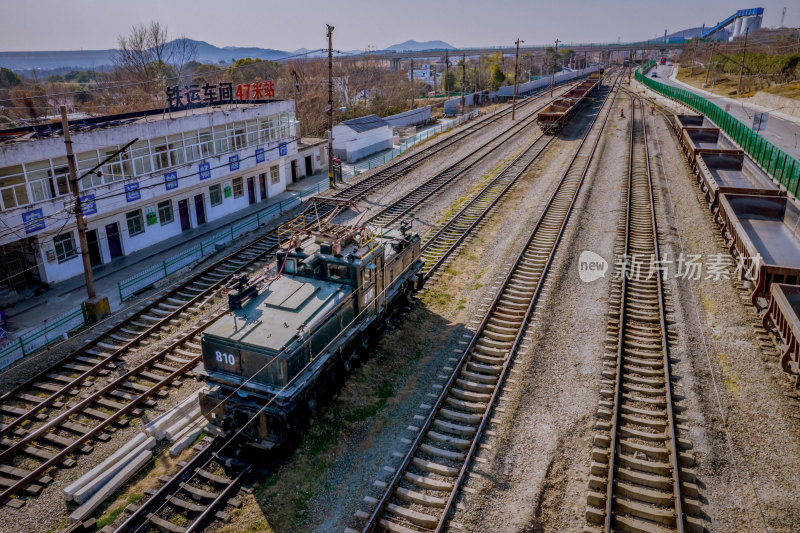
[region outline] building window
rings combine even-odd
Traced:
[[[236,198],[243,196],[244,192],[243,183],[243,177],[237,177],[232,180],[233,197]]]
[[[161,225],[169,224],[174,220],[172,204],[171,199],[166,201],[160,202],[157,204],[158,214]]]
[[[152,166],[148,141],[144,140],[133,144],[129,149],[131,159],[133,162],[133,167],[134,173],[138,176],[152,172]]]
[[[210,202],[212,206],[220,205],[222,202],[221,184],[217,184],[209,187]]]
[[[59,263],[67,261],[71,259],[77,255],[74,238],[72,232],[61,234],[54,237],[53,241],[57,258]]]
[[[210,129],[204,129],[199,132],[200,153],[202,158],[206,158],[214,155],[214,148],[212,130]]]
[[[166,168],[170,166],[168,151],[168,146],[165,138],[160,137],[156,139],[151,139],[151,145],[155,170]]]
[[[126,214],[129,235],[132,236],[140,234],[144,232],[144,226],[142,217],[141,210],[135,210]]]
[[[278,166],[272,166],[270,169],[270,180],[272,184],[279,184],[280,182],[280,170]]]

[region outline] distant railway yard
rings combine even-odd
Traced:
[[[0,374],[0,531],[321,531],[342,532],[511,531],[800,531],[800,250],[797,169],[779,170],[787,161],[764,158],[712,116],[652,88],[646,65],[638,72],[610,64],[517,99],[484,108],[481,114],[261,225],[156,288],[143,290],[125,310],[34,357],[23,358]]]

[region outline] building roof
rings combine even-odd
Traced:
[[[340,124],[346,125],[358,133],[389,126],[389,124],[378,116],[374,114],[344,121]]]
[[[219,105],[186,107],[175,110],[159,109],[140,111],[120,114],[99,116],[69,120],[71,134],[81,133],[99,129],[104,129],[140,123],[153,122],[166,119],[175,119],[183,117],[236,109],[246,109],[255,108],[265,104],[282,101],[277,98],[267,100],[252,100],[244,102],[227,103]],[[0,130],[0,144],[30,141],[52,137],[60,137],[63,133],[60,119],[48,123],[30,126]]]

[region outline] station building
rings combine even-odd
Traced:
[[[328,166],[323,140],[300,139],[293,100],[255,100],[167,111],[157,110],[71,121],[70,128],[79,177],[132,140],[137,139],[128,149],[79,181],[81,202],[87,225],[88,250],[92,265],[103,264],[285,192],[288,183]],[[38,284],[59,282],[83,273],[64,140],[60,123],[0,131],[0,291],[4,285],[18,291]]]
[[[343,121],[333,127],[333,138],[332,147],[334,156],[349,162],[353,162],[373,154],[393,147],[393,129],[389,123],[375,114]]]

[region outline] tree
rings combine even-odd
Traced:
[[[279,75],[281,68],[278,63],[259,59],[244,58],[238,60],[230,67],[228,67],[228,75],[230,79],[234,84],[247,83],[257,80],[265,81],[268,80],[275,80]]]
[[[495,63],[492,69],[490,84],[491,91],[496,91],[503,85],[506,80],[506,76],[500,67],[499,64]]]
[[[20,77],[13,71],[9,69],[5,68],[0,68],[0,89],[10,89],[16,86],[22,85],[22,81]]]

